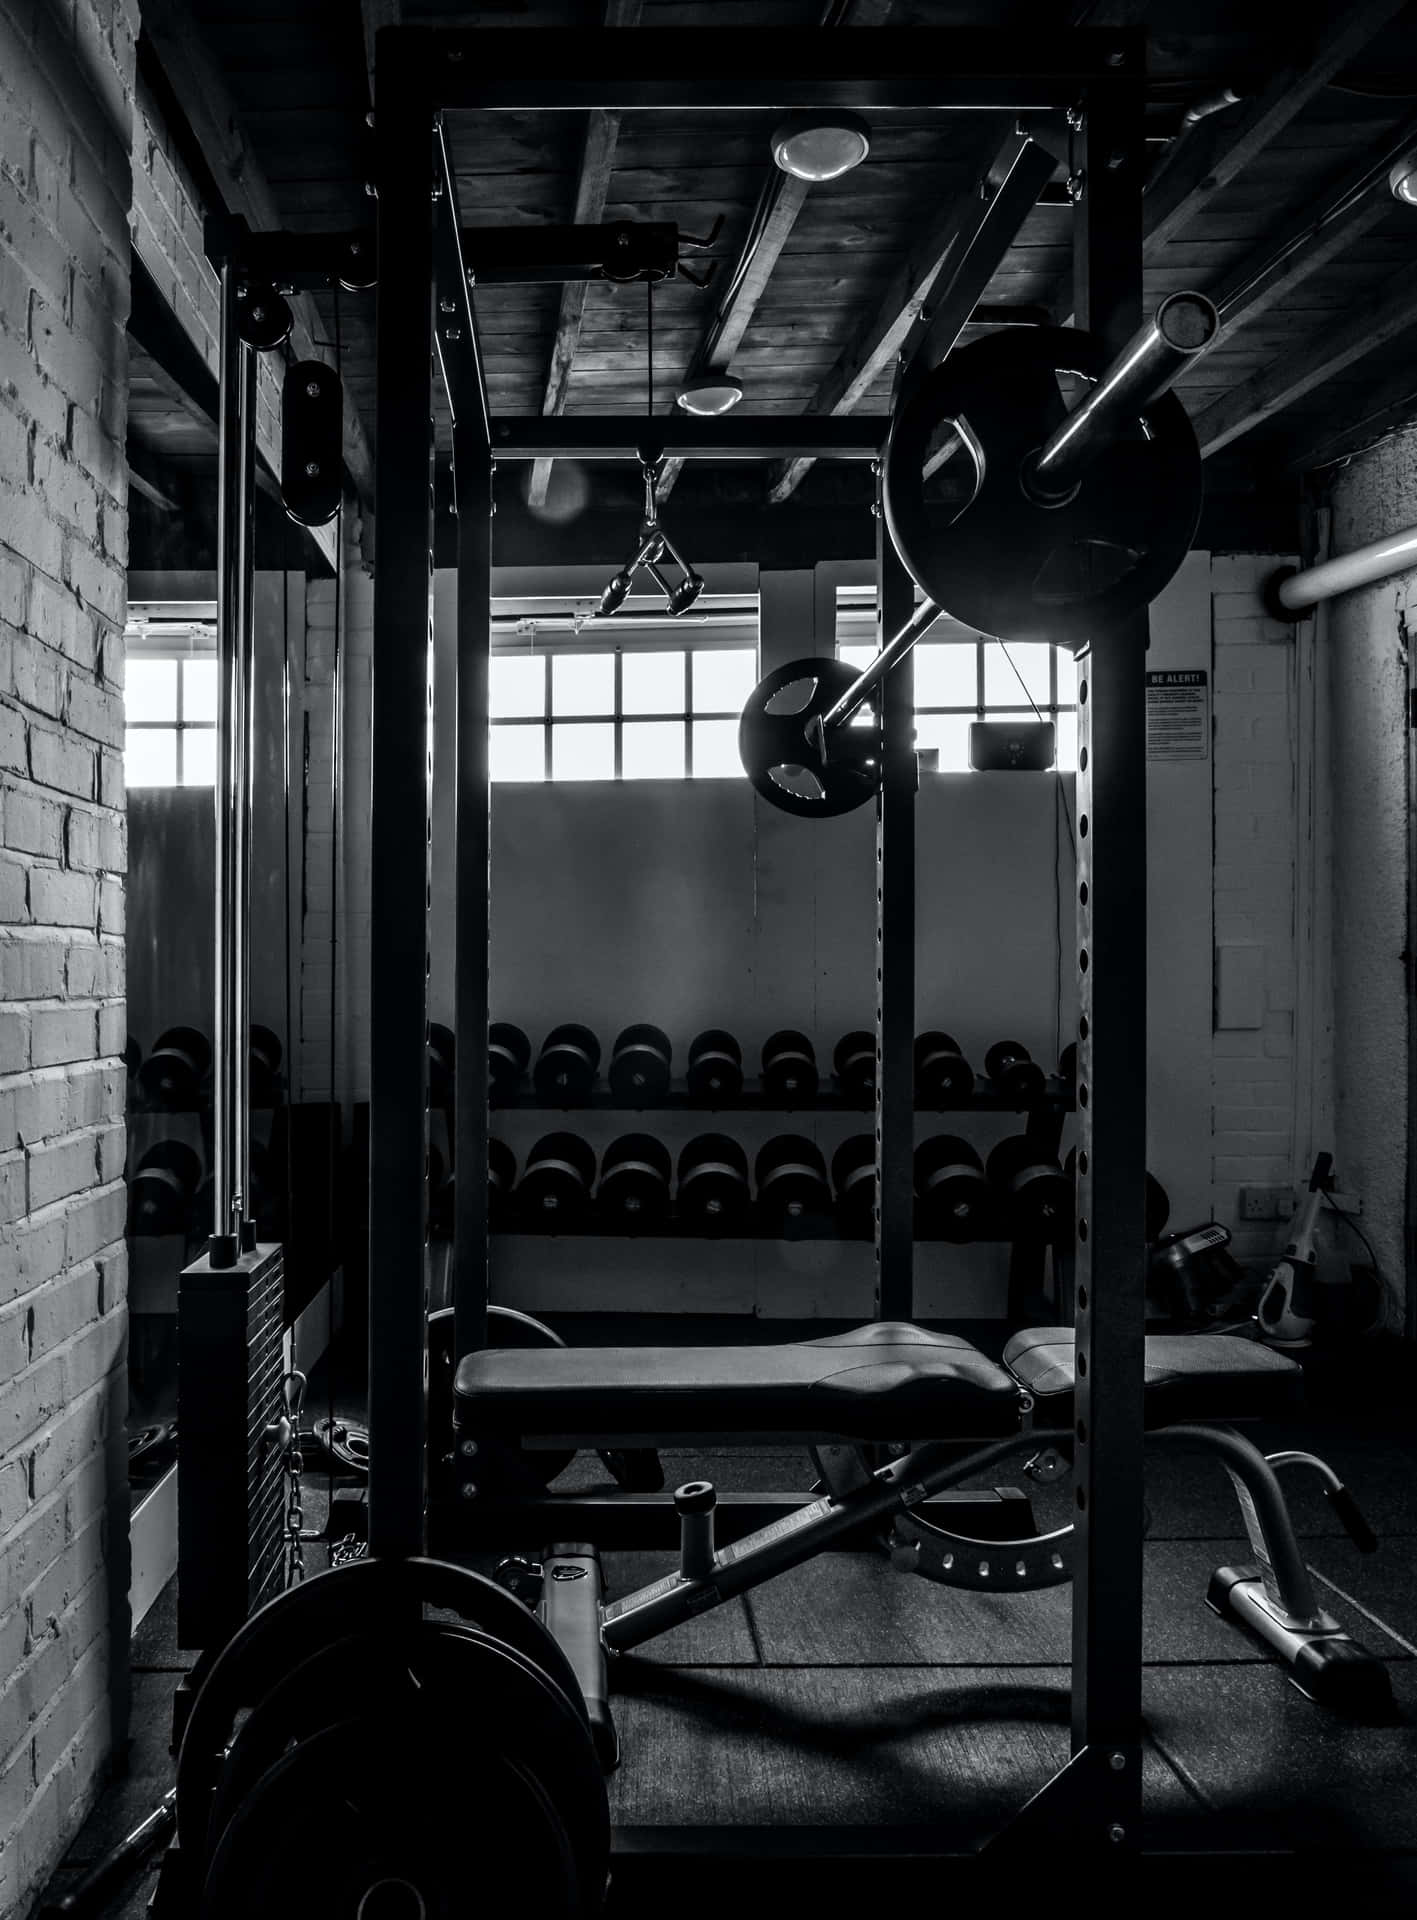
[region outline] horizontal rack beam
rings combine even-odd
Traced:
[[[508,460],[569,459],[637,460],[643,452],[683,459],[762,460],[810,454],[815,457],[869,462],[879,458],[891,421],[886,415],[824,416],[786,414],[709,418],[667,414],[650,418],[641,415],[531,416],[493,419],[490,439],[495,458]]]
[[[597,1087],[585,1101],[565,1106],[543,1101],[533,1089],[523,1089],[510,1099],[492,1099],[491,1110],[650,1112],[654,1111],[811,1113],[816,1112],[851,1112],[868,1115],[874,1111],[872,1101],[856,1099],[826,1087],[811,1099],[791,1105],[765,1091],[750,1080],[739,1095],[708,1102],[693,1097],[681,1082],[658,1100],[642,1103],[623,1103],[606,1087]],[[1075,1101],[1071,1087],[1058,1076],[1051,1076],[1043,1100],[1020,1106],[984,1077],[977,1078],[974,1094],[968,1100],[946,1105],[916,1103],[917,1114],[946,1114],[978,1112],[1023,1113],[1038,1111],[1065,1113],[1074,1111]]]

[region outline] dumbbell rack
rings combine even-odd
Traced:
[[[873,1113],[873,1104],[825,1087],[801,1104],[791,1105],[763,1091],[760,1082],[746,1081],[740,1094],[707,1103],[690,1094],[684,1081],[678,1078],[663,1097],[642,1105],[630,1105],[616,1098],[607,1087],[597,1087],[587,1099],[572,1106],[552,1106],[538,1097],[533,1088],[523,1088],[512,1098],[493,1101],[490,1110],[527,1110],[572,1113],[584,1111],[644,1112],[661,1111],[689,1111],[707,1114],[729,1111],[803,1113],[818,1111]],[[916,1104],[916,1113],[1024,1112],[987,1077],[976,1076],[974,1093],[969,1100],[945,1104]],[[1074,1103],[1069,1083],[1056,1075],[1049,1078],[1045,1099],[1031,1112],[1062,1115],[1073,1110]]]

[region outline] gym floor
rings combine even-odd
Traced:
[[[625,1760],[610,1786],[615,1820],[636,1827],[931,1827],[969,1846],[998,1826],[1067,1758],[1070,1589],[1003,1597],[956,1592],[896,1572],[873,1555],[826,1555],[664,1637],[617,1666],[617,1717]],[[1328,1408],[1256,1435],[1267,1449],[1300,1444],[1325,1455],[1351,1486],[1382,1544],[1367,1558],[1350,1546],[1309,1475],[1287,1477],[1292,1509],[1323,1603],[1389,1666],[1399,1713],[1392,1726],[1347,1726],[1301,1697],[1261,1651],[1204,1606],[1207,1577],[1216,1566],[1249,1558],[1225,1474],[1203,1458],[1161,1453],[1149,1464],[1145,1673],[1148,1843],[1198,1848],[1223,1830],[1259,1850],[1291,1840],[1342,1854],[1346,1877],[1364,1868],[1397,1898],[1417,1891],[1417,1408],[1368,1384],[1368,1392],[1330,1393]],[[152,1808],[172,1781],[168,1741],[172,1691],[192,1658],[175,1647],[175,1589],[168,1587],[133,1642],[133,1707],[130,1761],[89,1820],[50,1890],[54,1899]],[[811,1481],[804,1453],[727,1449],[663,1454],[668,1487],[702,1475],[724,1488],[793,1489]],[[668,1570],[669,1555],[630,1552],[605,1557],[612,1596]],[[105,1920],[135,1920],[145,1912],[152,1873],[115,1894]],[[584,1455],[558,1485],[591,1484],[602,1470]],[[307,1479],[307,1520],[322,1523],[324,1484]],[[307,1552],[307,1569],[323,1565],[324,1548]],[[1046,1520],[1051,1494],[1034,1504]]]

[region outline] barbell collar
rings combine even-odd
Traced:
[[[1182,372],[1215,343],[1220,333],[1220,320],[1212,301],[1197,292],[1178,292],[1166,297],[1080,404],[1058,426],[1021,476],[1026,492],[1039,504],[1059,504],[1070,498],[1090,460],[1115,438],[1124,420],[1134,418],[1170,389]]]

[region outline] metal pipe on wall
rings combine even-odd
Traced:
[[[1417,566],[1417,527],[1409,527],[1303,570],[1287,569],[1275,575],[1270,583],[1270,596],[1282,612],[1297,614],[1324,601]]]

